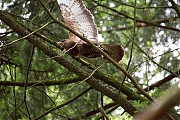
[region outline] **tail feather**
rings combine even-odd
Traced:
[[[122,61],[122,59],[124,55],[124,48],[120,45],[116,45],[106,44],[102,44],[101,47],[104,51],[104,53],[105,51],[107,55],[108,54],[111,58],[117,62],[119,62],[121,59]]]

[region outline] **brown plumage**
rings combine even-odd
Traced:
[[[86,9],[85,5],[84,5],[82,0],[57,0],[60,8],[61,10],[62,17],[63,17],[66,24],[69,27],[81,35],[85,37],[105,52],[112,58],[117,62],[118,62],[122,59],[124,54],[124,50],[122,46],[121,45],[117,45],[103,44],[98,42],[98,32],[97,27],[95,23],[92,15],[88,9]],[[64,51],[69,53],[70,55],[74,57],[77,56],[84,56],[90,58],[92,58],[101,57],[102,55],[90,46],[85,42],[81,40],[77,36],[70,32],[69,33],[69,39],[67,39],[63,42],[58,42],[59,45],[63,48],[64,48]]]
[[[72,40],[67,40],[63,42],[58,42],[58,43],[61,47],[65,49],[64,52],[68,52],[70,55],[74,57],[79,56],[84,56],[89,58],[93,58],[100,57],[101,55],[101,54],[91,47],[86,43],[85,42],[81,43],[76,42]]]
[[[100,46],[106,54],[107,54],[117,62],[119,62],[121,59],[122,61],[122,59],[124,55],[124,48],[120,45],[105,44],[101,44]]]

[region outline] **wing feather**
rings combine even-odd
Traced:
[[[93,42],[97,43],[98,41],[98,32],[97,27],[95,23],[92,15],[88,9],[85,6],[82,0],[57,0],[60,8],[61,10],[62,17],[63,17],[65,22],[67,26],[79,33],[81,35],[85,36],[85,37]],[[71,39],[76,35],[74,35],[71,33],[69,33],[69,39]]]

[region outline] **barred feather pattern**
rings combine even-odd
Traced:
[[[105,52],[112,58],[117,62],[118,62],[121,60],[122,60],[124,53],[124,48],[120,45],[103,44],[98,42],[98,32],[97,27],[95,23],[92,15],[88,9],[85,6],[82,0],[57,0],[60,8],[63,19],[67,26],[81,35],[85,37]],[[90,46],[85,42],[81,40],[77,36],[70,32],[69,33],[69,38],[67,39],[63,42],[58,42],[59,45],[63,48],[73,57],[80,56],[84,56],[90,58],[102,57],[106,59],[105,57],[104,57],[98,52]]]
[[[85,6],[82,0],[57,0],[61,11],[62,16],[67,26],[69,27],[80,34],[81,35],[85,37],[89,40],[94,43],[97,43],[98,41],[98,32],[97,27],[95,23],[92,15],[88,9]],[[75,35],[70,32],[69,33],[69,40],[73,39],[74,40],[80,40]]]

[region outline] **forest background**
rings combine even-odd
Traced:
[[[133,118],[137,113],[147,116],[152,113],[149,105],[156,99],[161,96],[159,104],[163,109],[158,108],[157,113],[162,112],[167,114],[163,115],[159,114],[156,116],[163,119],[180,119],[180,106],[178,102],[180,98],[180,91],[178,86],[180,70],[180,2],[171,0],[146,0],[142,1],[138,0],[128,0],[124,1],[118,0],[84,0],[86,7],[90,10],[93,15],[99,31],[99,40],[104,43],[113,44],[121,44],[125,49],[125,54],[123,59],[119,64],[109,59],[97,58],[93,59],[82,57],[73,58],[67,54],[63,55],[60,47],[55,43],[68,38],[67,28],[63,23],[59,8],[56,0],[33,0],[29,1],[23,0],[3,0],[0,4],[0,97],[0,119],[50,119],[110,119],[114,120],[123,119],[127,120]],[[169,95],[166,91],[170,91]],[[145,112],[146,108],[149,112]]]

